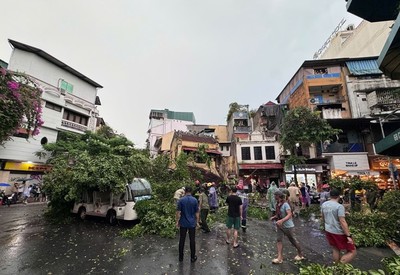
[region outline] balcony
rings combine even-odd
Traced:
[[[389,90],[374,91],[368,94],[367,95],[367,99],[368,105],[370,108],[383,106],[386,105],[390,110],[390,105],[392,105],[392,109],[396,109],[400,107],[400,90],[398,89],[391,89],[393,90],[387,89]]]
[[[249,126],[235,126],[233,127],[234,133],[250,133],[251,131],[251,127]]]
[[[61,122],[61,126],[65,127],[70,128],[84,132],[88,130],[87,126],[83,125],[67,120],[62,120]]]
[[[323,74],[307,75],[306,77],[308,80],[313,79],[317,79],[334,78],[340,78],[340,73],[332,73],[328,74]]]
[[[336,143],[328,144],[323,144],[322,147],[322,153],[337,153],[356,152],[365,152],[364,147],[362,143],[340,143],[334,142]]]

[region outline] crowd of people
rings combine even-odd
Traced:
[[[194,189],[190,186],[183,187],[177,190],[174,195],[177,207],[176,216],[176,225],[180,232],[179,245],[179,261],[183,261],[186,236],[189,232],[190,250],[191,263],[197,261],[195,235],[196,227],[200,228],[205,233],[210,233],[210,229],[207,222],[207,217],[209,213],[218,211],[219,194],[215,183],[200,184],[197,180]],[[296,232],[293,218],[299,215],[300,210],[310,204],[309,193],[310,187],[302,183],[298,186],[293,182],[287,187],[285,182],[280,182],[279,187],[272,181],[266,193],[269,208],[271,214],[270,219],[276,226],[276,238],[277,256],[272,260],[272,264],[280,264],[284,261],[283,246],[283,238],[287,238],[297,251],[294,261],[300,261],[305,259],[300,242],[296,239]],[[321,202],[321,213],[327,241],[332,248],[332,257],[335,262],[348,263],[356,256],[356,250],[345,217],[344,206],[339,203],[340,195],[339,191],[335,189],[329,190],[329,186],[323,186],[324,197]],[[227,187],[228,193],[224,201],[228,208],[226,220],[226,243],[234,248],[239,247],[239,229],[246,233],[247,225],[247,214],[249,202],[249,184],[245,184],[242,179],[235,184]]]

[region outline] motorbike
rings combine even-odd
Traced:
[[[1,204],[4,205],[10,206],[11,202],[11,201],[7,195],[6,195],[4,190],[3,189],[0,193]]]

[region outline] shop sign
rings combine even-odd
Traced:
[[[42,164],[38,164],[27,162],[6,162],[5,165],[4,170],[20,171],[39,172],[51,171],[51,166]]]
[[[360,171],[361,170],[369,170],[368,156],[366,155],[336,155],[332,157],[333,165],[334,170],[357,171],[356,170]]]
[[[370,157],[371,167],[371,169],[376,170],[388,170],[389,168],[389,161],[388,157]],[[400,171],[400,159],[396,158],[391,158],[390,160]]]

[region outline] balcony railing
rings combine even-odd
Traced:
[[[364,147],[362,143],[334,143],[330,144],[322,144],[322,153],[336,153],[355,152],[365,152]]]
[[[397,90],[386,90],[382,91],[374,91],[368,94],[367,93],[367,98],[368,106],[370,107],[386,105],[399,105],[400,103],[400,92]]]
[[[305,77],[308,79],[313,79],[330,78],[340,78],[340,73],[331,73],[329,74],[324,74],[308,75]]]
[[[70,128],[84,132],[84,131],[88,130],[87,126],[82,125],[71,121],[66,120],[62,120],[61,123],[61,125],[65,127]]]
[[[249,126],[234,126],[234,133],[250,133],[251,131],[251,127]]]

